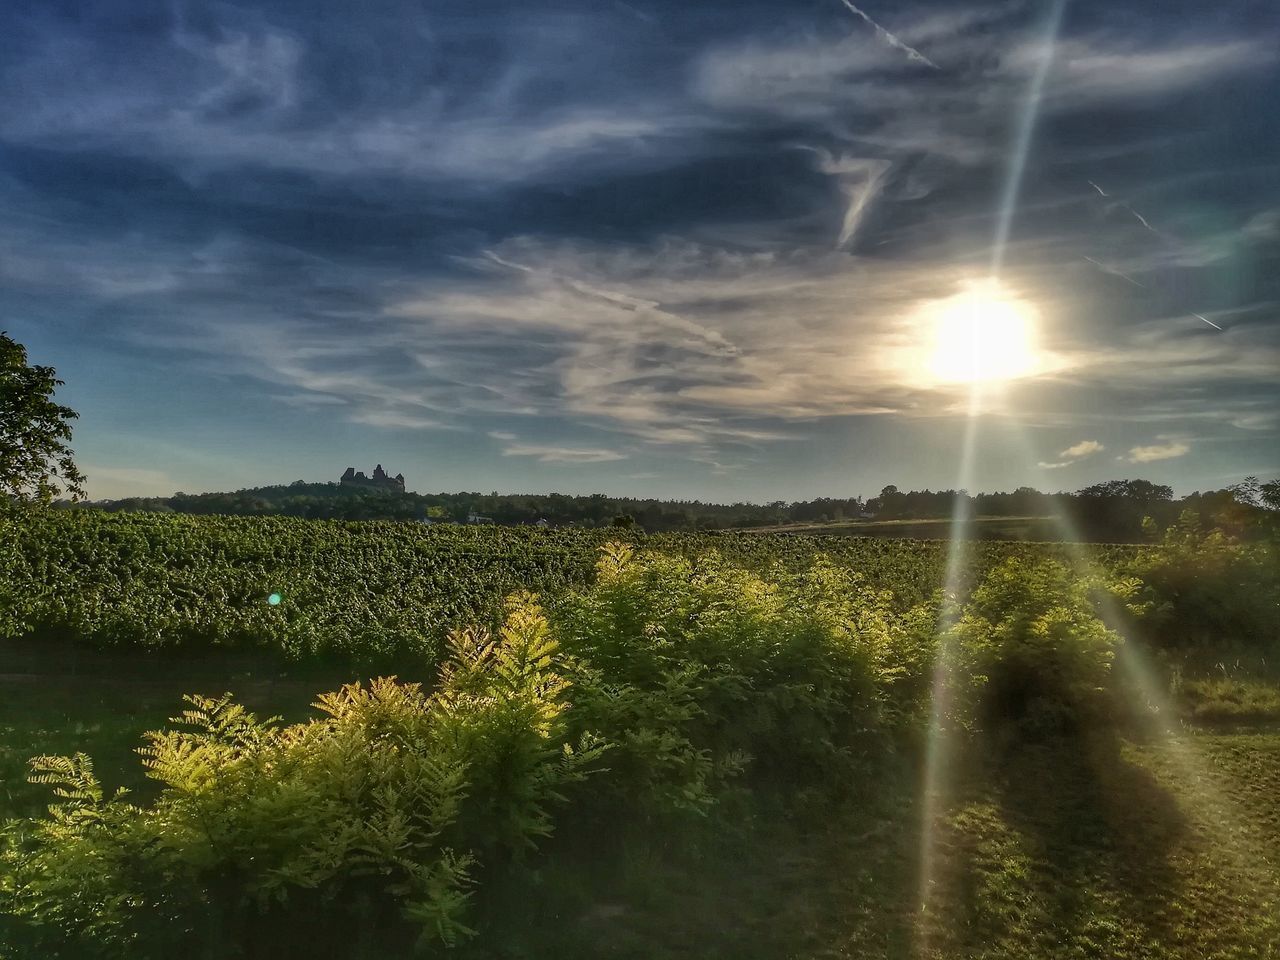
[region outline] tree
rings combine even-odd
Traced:
[[[1260,484],[1260,499],[1264,508],[1277,511],[1280,511],[1280,477],[1271,481]]]
[[[68,443],[71,438],[71,421],[79,416],[70,408],[53,402],[53,392],[64,382],[57,379],[53,367],[29,365],[25,347],[0,331],[0,494],[20,501],[47,504],[60,492],[75,500],[84,498],[83,478],[75,464]]]

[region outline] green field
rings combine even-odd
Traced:
[[[322,658],[359,665],[403,666],[417,658],[433,662],[440,640],[453,626],[494,620],[502,598],[517,588],[553,594],[590,582],[599,547],[621,537],[642,549],[690,557],[715,552],[750,569],[800,569],[823,555],[877,587],[890,590],[900,606],[924,602],[942,585],[948,548],[943,541],[834,536],[817,538],[775,534],[730,533],[642,535],[609,530],[472,527],[374,521],[360,522],[55,511],[31,518],[0,518],[0,637],[36,637],[53,642],[71,641],[96,648],[130,647],[184,656],[211,649],[253,651],[296,663]],[[965,569],[975,575],[1009,555],[1072,557],[1066,544],[967,543]],[[1089,556],[1106,567],[1132,557],[1134,547],[1092,546]],[[278,607],[267,603],[273,593],[281,597]]]
[[[797,523],[751,528],[747,532],[762,534],[795,533],[826,536],[904,538],[922,540],[946,540],[952,537],[955,527],[951,519],[899,519],[879,521],[870,520]],[[1062,539],[1061,529],[1054,518],[1041,516],[979,517],[970,518],[963,527],[962,536],[972,540],[1027,542],[1054,542]]]
[[[953,614],[940,601],[947,545],[925,541],[753,534],[638,537],[599,556],[610,532],[435,528],[406,524],[53,513],[7,518],[0,586],[0,819],[13,818],[0,902],[31,884],[33,862],[63,885],[0,920],[0,957],[333,956],[780,958],[1261,958],[1280,954],[1280,689],[1272,673],[1279,622],[1273,547],[1178,531],[1151,548],[973,542],[965,548]],[[379,846],[411,759],[392,742],[465,761],[467,784],[445,835],[476,858],[454,910],[474,932],[445,947],[432,919],[419,937],[381,877],[405,865]],[[248,708],[291,724],[314,718],[317,693],[388,669],[429,684],[419,705],[385,703],[355,722],[356,752],[320,759],[347,720],[190,740],[149,779],[135,748],[185,707],[181,695],[234,693]],[[56,797],[25,777],[29,756],[87,753],[105,789],[130,788],[127,804],[38,848],[25,827]],[[247,893],[303,868],[268,865],[297,846],[319,850],[347,822],[373,833],[277,901]],[[547,609],[516,605],[497,644],[446,638],[454,626],[501,622],[506,594],[532,588]],[[585,780],[560,770],[562,745],[584,751]],[[391,779],[372,793],[350,785],[317,799],[350,774]],[[133,891],[119,901],[95,900],[99,873]],[[431,910],[445,909],[452,881],[436,879]],[[212,777],[189,764],[217,743]],[[403,807],[408,825],[432,793]],[[428,843],[423,862],[451,862]]]

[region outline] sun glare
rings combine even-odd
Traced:
[[[1028,376],[1038,369],[1035,310],[992,285],[965,292],[936,304],[931,311],[933,341],[928,363],[930,373],[939,381],[957,383],[991,383]]]

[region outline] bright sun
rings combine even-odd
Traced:
[[[1039,363],[1036,342],[1036,316],[1032,307],[1011,297],[993,284],[970,290],[935,304],[931,309],[933,343],[928,368],[937,380],[955,383],[988,383],[1024,377],[1036,372]]]

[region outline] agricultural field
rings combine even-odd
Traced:
[[[971,542],[950,557],[946,542],[757,534],[622,535],[617,532],[33,511],[4,517],[0,574],[0,820],[0,957],[337,956],[774,958],[1267,957],[1280,950],[1280,689],[1268,667],[1280,645],[1280,591],[1272,542],[1240,544],[1185,524],[1147,547]]]
[[[591,581],[600,546],[621,537],[641,549],[687,557],[713,553],[755,571],[804,569],[820,554],[875,587],[892,591],[894,603],[903,608],[927,601],[942,584],[947,562],[946,542],[842,537],[815,538],[746,533],[662,534],[649,536],[607,529],[538,530],[526,527],[472,527],[372,521],[358,522],[53,511],[33,517],[1,517],[0,637],[25,637],[102,649],[141,648],[163,655],[186,655],[216,649],[276,655],[293,664],[319,658],[365,666],[433,660],[446,633],[456,626],[494,621],[503,598],[516,589],[552,595]],[[1067,545],[976,543],[966,545],[965,570],[973,574],[1010,555],[1072,557]],[[1111,567],[1134,555],[1134,547],[1093,547],[1090,557]]]
[[[947,540],[952,536],[953,523],[950,518],[941,519],[832,521],[811,523],[796,523],[748,528],[753,533],[795,533],[826,536],[907,538],[921,540]],[[990,517],[978,516],[969,519],[966,525],[966,537],[976,540],[1051,542],[1063,540],[1061,531],[1054,518],[1046,516],[1032,516]]]

